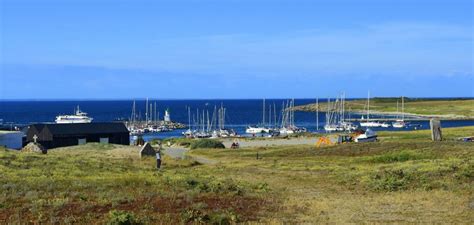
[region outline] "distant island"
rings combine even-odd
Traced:
[[[405,105],[405,115],[408,116],[424,118],[437,118],[445,120],[467,120],[474,119],[474,99],[470,98],[451,98],[447,99],[419,98],[410,98],[404,97]],[[401,111],[397,112],[397,101],[401,104],[401,98],[384,98],[376,97],[370,99],[370,114],[391,115],[401,114]],[[367,99],[357,99],[355,100],[347,100],[345,107],[347,111],[360,114],[366,113]],[[294,107],[295,111],[317,112],[316,103],[312,104],[304,105]],[[319,102],[319,112],[327,111],[327,102]]]

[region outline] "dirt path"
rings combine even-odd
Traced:
[[[241,148],[254,147],[262,147],[279,146],[300,145],[315,145],[318,139],[317,137],[312,137],[310,138],[304,137],[302,138],[280,139],[274,139],[270,138],[268,139],[248,140],[239,140],[239,144]],[[233,142],[232,140],[226,140],[222,143],[224,144],[226,148],[230,148]]]
[[[218,162],[204,157],[198,156],[190,156],[186,154],[186,153],[190,150],[185,148],[179,147],[168,147],[162,152],[167,155],[173,158],[178,159],[192,158],[194,160],[202,164],[215,164]]]

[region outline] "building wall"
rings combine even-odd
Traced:
[[[53,136],[53,141],[40,142],[44,147],[49,148],[54,148],[72,146],[78,145],[78,139],[86,139],[87,143],[100,143],[100,138],[109,138],[109,144],[113,144],[128,145],[130,144],[129,135],[128,133],[117,133],[115,134],[97,134],[83,135]]]

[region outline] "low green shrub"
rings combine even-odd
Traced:
[[[385,170],[375,175],[371,178],[371,185],[372,189],[379,191],[397,191],[406,189],[406,186],[408,182],[408,177],[406,173],[402,170]]]
[[[107,224],[112,225],[135,225],[142,224],[136,217],[133,213],[124,211],[113,210],[109,212],[109,219],[107,223]]]
[[[239,222],[239,218],[238,215],[231,211],[225,211],[223,212],[216,212],[211,214],[209,223],[211,224],[226,225],[234,224]]]
[[[181,220],[185,223],[208,223],[210,219],[209,215],[203,211],[198,209],[190,208],[182,211],[181,216]]]
[[[223,149],[225,148],[224,144],[220,141],[211,139],[202,139],[192,143],[190,146],[191,149],[205,149],[203,148],[210,149]]]
[[[388,163],[399,162],[403,162],[411,160],[417,160],[431,158],[429,155],[419,153],[415,153],[410,151],[399,151],[397,152],[391,152],[380,155],[374,156],[369,159],[370,162],[379,163]]]

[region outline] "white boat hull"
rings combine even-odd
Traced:
[[[365,127],[381,127],[382,125],[381,123],[375,122],[362,122],[361,121],[360,126]]]
[[[251,134],[257,134],[266,133],[270,133],[271,130],[267,128],[259,127],[249,127],[246,129],[246,133]]]
[[[92,121],[92,119],[88,118],[90,119],[69,119],[59,118],[54,121],[58,124],[65,124],[82,123],[91,123]]]
[[[360,137],[359,139],[359,137],[355,139],[355,142],[361,143],[366,142],[375,142],[377,140],[377,136],[371,136],[369,137]]]

